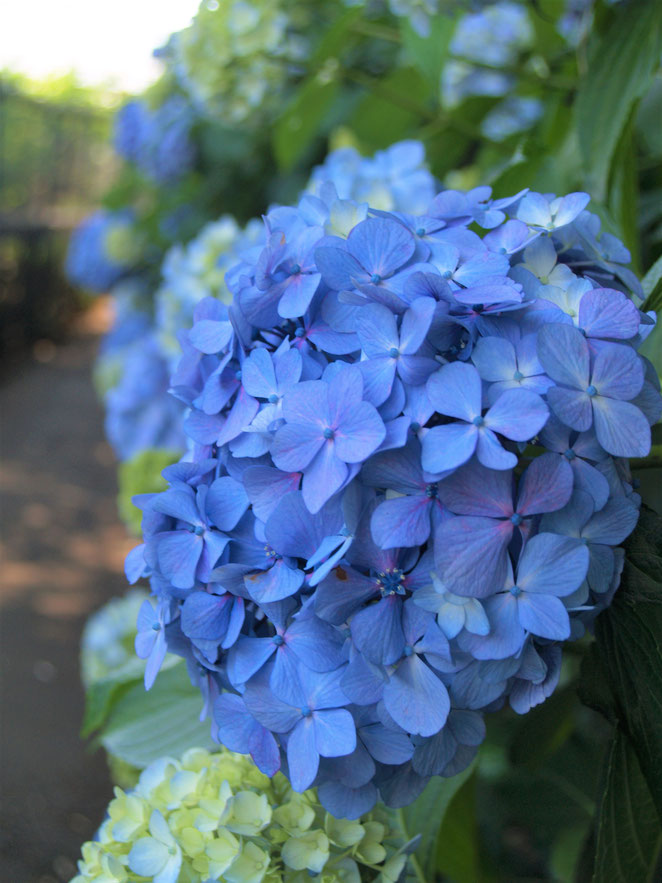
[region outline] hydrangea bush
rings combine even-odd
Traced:
[[[184,425],[191,447],[183,461],[164,470],[168,491],[139,498],[145,541],[127,559],[128,578],[150,577],[154,599],[141,609],[136,649],[147,662],[145,684],[150,688],[167,649],[184,657],[212,712],[214,734],[228,749],[250,755],[267,776],[283,770],[297,793],[316,786],[322,805],[336,817],[356,818],[376,805],[402,806],[414,800],[432,775],[452,776],[470,764],[484,736],[483,715],[507,703],[520,714],[546,699],[557,685],[563,641],[579,637],[618,587],[623,558],[620,545],[636,525],[639,501],[630,479],[627,458],[645,456],[661,402],[655,372],[636,351],[655,321],[636,307],[639,288],[625,248],[587,210],[586,193],[557,197],[527,191],[494,200],[489,188],[440,192],[418,213],[381,210],[339,195],[332,183],[319,184],[295,206],[274,208],[265,216],[265,243],[226,273],[232,304],[205,297],[195,308],[193,328],[181,336],[183,355],[172,379],[173,391],[188,409]]]
[[[302,883],[314,876],[323,881],[358,883],[363,879],[396,883],[407,861],[405,842],[393,816],[379,810],[353,821],[335,819],[322,809],[314,789],[297,794],[281,774],[268,779],[250,760],[223,749],[215,753],[193,747],[179,759],[164,757],[144,769],[135,788],[128,793],[117,787],[96,840],[84,844],[74,883],[127,883],[149,879],[159,883],[205,883],[222,880],[232,883]]]

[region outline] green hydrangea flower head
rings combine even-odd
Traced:
[[[359,883],[363,880],[396,883],[406,864],[404,837],[393,816],[379,809],[357,820],[335,819],[319,804],[315,789],[296,794],[280,772],[272,780],[261,773],[247,756],[234,754],[224,748],[214,752],[193,747],[180,758],[162,757],[143,770],[131,794],[117,787],[96,841],[84,844],[75,883],[142,883],[147,879],[165,883],[304,883],[314,876],[323,883]]]
[[[267,109],[269,103],[274,105],[292,75],[296,75],[297,64],[306,57],[309,47],[306,31],[310,24],[313,6],[289,0],[204,0],[190,26],[172,36],[162,55],[170,64],[179,83],[200,110],[227,125],[242,123]]]

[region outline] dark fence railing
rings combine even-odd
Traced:
[[[115,165],[109,142],[110,116],[108,110],[28,96],[0,78],[0,358],[12,357],[40,338],[56,339],[62,335],[80,303],[80,297],[67,283],[61,270],[69,233],[82,217],[96,206],[101,195],[112,179]]]

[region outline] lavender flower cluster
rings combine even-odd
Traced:
[[[488,187],[438,193],[420,215],[372,210],[364,203],[339,198],[333,184],[322,184],[295,207],[276,207],[265,216],[266,244],[226,273],[231,305],[207,297],[199,303],[171,385],[186,407],[190,454],[163,472],[171,487],[136,499],[143,512],[144,542],[126,560],[130,581],[149,576],[155,601],[142,605],[136,646],[150,687],[167,650],[184,656],[212,714],[214,734],[230,750],[249,754],[268,776],[283,769],[297,792],[315,785],[324,806],[335,816],[355,818],[381,800],[392,807],[411,803],[432,775],[452,776],[470,764],[484,735],[483,714],[508,703],[521,714],[550,695],[558,682],[562,642],[579,636],[617,588],[624,554],[619,547],[638,521],[638,503],[625,458],[646,455],[662,402],[653,368],[636,351],[655,321],[635,306],[637,281],[627,267],[628,251],[585,210],[589,197],[577,192],[560,198],[527,191],[494,200]]]

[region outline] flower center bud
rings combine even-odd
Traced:
[[[242,378],[242,373],[241,369],[240,369],[235,372],[235,378],[240,381]]]
[[[426,231],[424,227],[418,227],[415,232],[417,236],[421,237],[425,235]]]
[[[300,710],[301,713],[303,717],[310,717],[312,713],[311,709],[307,706],[303,706]]]
[[[202,536],[204,533],[204,529],[202,526],[198,525],[196,526],[195,526],[193,531],[196,536]]]
[[[479,415],[473,418],[472,422],[476,427],[480,427],[484,425],[485,421],[483,417]]]
[[[447,270],[442,273],[442,278],[445,279],[451,279],[453,274],[451,270]]]
[[[403,570],[396,568],[385,570],[379,574],[378,584],[384,597],[396,594],[401,595],[405,595],[405,589],[403,585],[404,577]]]
[[[303,337],[305,333],[305,329],[302,327],[297,327],[294,333],[296,338],[301,338]]]
[[[326,427],[323,432],[323,435],[325,439],[330,440],[334,438],[334,431],[330,427]]]
[[[515,597],[517,597],[521,595],[522,591],[522,589],[516,585],[514,585],[514,586],[510,588],[510,593]]]
[[[278,647],[283,645],[285,643],[284,638],[280,635],[275,635],[272,640],[272,643]]]
[[[370,280],[373,284],[377,285],[378,284],[382,281],[382,277],[378,274],[377,275],[376,273],[371,275]]]
[[[510,520],[513,525],[518,526],[522,523],[523,519],[523,518],[519,513],[515,513],[511,516]]]
[[[417,433],[421,428],[421,424],[417,421],[413,421],[410,426],[411,431],[415,433]]]
[[[519,382],[520,381],[524,379],[524,375],[518,370],[514,373],[513,378],[514,380]]]
[[[595,396],[597,394],[597,390],[595,386],[592,384],[586,388],[586,393],[591,397]]]
[[[161,626],[159,622],[154,622],[151,627],[154,631],[159,631],[161,628]]]
[[[568,448],[564,453],[565,458],[570,461],[576,458],[576,454],[572,448]]]
[[[399,349],[395,347],[392,347],[389,351],[389,356],[394,359],[396,359],[399,357],[400,353]]]
[[[426,486],[425,492],[426,496],[430,499],[436,499],[438,496],[438,485],[435,483],[431,483]]]
[[[279,397],[277,394],[273,393],[269,395],[268,400],[270,403],[275,404],[279,401]]]
[[[291,271],[291,275],[296,275],[300,273],[301,272],[301,268],[299,264],[295,263],[292,267],[290,273]]]
[[[413,653],[413,649],[410,645],[406,645],[404,649],[404,656],[409,657],[414,654]]]

